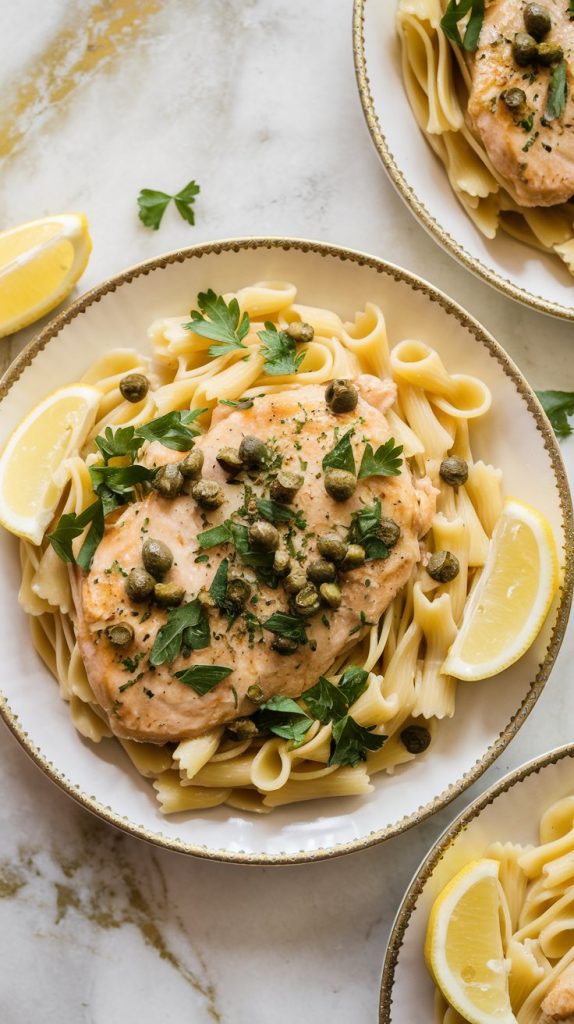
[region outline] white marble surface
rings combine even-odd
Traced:
[[[535,387],[574,388],[573,328],[511,303],[462,270],[423,233],[389,185],[368,136],[356,90],[351,54],[351,0],[99,0],[21,0],[6,7],[0,44],[0,226],[6,226],[59,210],[84,209],[90,219],[95,251],[80,286],[82,291],[137,260],[197,241],[246,234],[290,234],[329,240],[375,253],[420,273],[465,305],[498,337]],[[458,809],[507,769],[574,736],[570,694],[574,633],[570,628],[548,687],[527,723],[499,761],[474,788],[431,821],[382,847],[344,859],[297,868],[242,868],[196,861],[150,848],[95,821],[44,778],[2,726],[0,733],[0,1018],[3,1024],[155,1024],[160,1018],[228,1024],[289,1024],[293,1021],[368,1024],[377,1020],[379,978],[387,934],[404,888],[424,852]],[[202,184],[194,229],[169,210],[158,234],[138,224],[135,197],[142,186],[176,191],[193,176]],[[4,365],[34,333],[29,330],[1,346]],[[136,29],[113,27],[126,9],[141,17]],[[563,447],[574,480],[574,440]]]

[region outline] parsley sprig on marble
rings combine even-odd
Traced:
[[[139,210],[139,218],[144,225],[154,230],[158,230],[168,205],[172,200],[181,217],[191,225],[195,224],[194,201],[200,191],[200,187],[193,179],[177,193],[173,195],[161,191],[150,189],[141,189],[137,199]]]

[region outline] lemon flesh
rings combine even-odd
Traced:
[[[508,989],[508,975],[504,957],[500,925],[500,903],[498,877],[499,862],[485,859],[473,862],[456,875],[439,895],[431,911],[425,946],[425,956],[434,980],[451,1006],[471,1024],[514,1024],[515,1018],[511,1008]]]
[[[556,545],[549,523],[536,509],[516,499],[507,499],[491,541],[487,561],[480,579],[466,606],[461,627],[442,667],[443,673],[465,680],[483,679],[496,674],[515,662],[530,647],[541,628],[558,586],[559,566]]]
[[[32,222],[0,234],[0,338],[29,324],[51,310],[67,296],[86,267],[91,250],[91,241],[86,217],[82,214],[64,214]]]
[[[56,509],[63,485],[62,470],[65,459],[78,452],[94,422],[101,395],[97,389],[86,385],[74,385],[55,392],[33,409],[12,434],[0,458],[0,523],[13,533],[38,545]]]

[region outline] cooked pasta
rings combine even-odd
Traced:
[[[236,295],[241,311],[252,319],[245,350],[232,350],[210,357],[208,340],[185,328],[182,318],[159,319],[150,326],[151,359],[128,349],[112,349],[87,370],[82,380],[102,392],[96,421],[83,449],[71,455],[61,467],[61,499],[57,515],[83,512],[93,500],[89,467],[99,463],[94,441],[107,429],[141,425],[175,410],[203,410],[201,424],[206,429],[218,403],[295,390],[306,384],[367,375],[394,378],[387,420],[410,465],[415,485],[423,488],[427,474],[438,497],[438,510],[422,543],[423,559],[415,565],[410,580],[391,602],[379,621],[366,624],[331,667],[328,680],[336,685],[350,665],[363,670],[364,686],[348,708],[353,722],[381,740],[355,764],[332,763],[334,722],[313,721],[301,743],[276,735],[237,736],[219,725],[194,738],[165,744],[120,739],[124,752],[141,775],[152,780],[162,812],[167,814],[225,805],[260,814],[285,804],[328,797],[364,795],[373,789],[369,778],[379,771],[392,772],[421,753],[430,743],[438,721],[455,713],[456,681],[442,674],[441,667],[461,620],[469,590],[482,564],[501,505],[501,471],[472,459],[469,432],[473,419],[488,412],[491,396],[483,381],[450,372],[426,342],[405,340],[389,351],[383,311],[369,301],[352,322],[344,322],[334,311],[297,304],[295,286],[285,282],[263,282],[241,289]],[[59,684],[77,730],[96,744],[112,736],[110,725],[90,686],[74,630],[74,599],[69,571],[45,538],[39,546],[21,542],[22,565],[21,604],[31,617],[34,645]],[[270,323],[281,330],[294,323],[310,324],[315,336],[305,345],[297,373],[267,374],[256,333]],[[423,568],[429,552],[447,547],[460,561],[458,578],[440,585]],[[446,487],[439,477],[440,459],[457,452],[469,462],[468,487]],[[126,373],[144,373],[153,386],[135,405],[123,399],[119,386]],[[415,730],[419,747],[408,740]]]
[[[570,273],[574,273],[574,213],[571,203],[563,201],[555,205],[526,206],[521,203],[510,179],[501,175],[493,165],[482,138],[472,130],[467,112],[471,87],[471,75],[463,50],[450,42],[439,24],[449,0],[398,0],[397,24],[402,48],[402,70],[407,96],[417,122],[434,152],[443,164],[454,194],[479,231],[488,239],[493,239],[500,229],[525,244],[561,258]],[[526,168],[532,145],[541,133],[526,134],[533,120],[521,115],[525,142],[522,168]],[[540,138],[538,144],[550,153],[552,149]],[[493,75],[493,89],[497,87],[497,78]],[[498,92],[502,77],[498,74]],[[538,90],[545,95],[545,87]]]

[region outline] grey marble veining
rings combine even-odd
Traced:
[[[133,262],[190,243],[245,234],[282,234],[324,239],[371,252],[416,271],[466,306],[496,335],[535,386],[573,388],[572,327],[511,303],[454,263],[417,225],[388,182],[368,136],[356,90],[352,57],[350,0],[198,0],[130,1],[142,17],[136,32],[118,33],[100,61],[91,66],[85,34],[95,32],[96,46],[104,46],[96,12],[121,8],[120,0],[20,0],[5,13],[0,66],[0,225],[4,227],[60,210],[81,209],[88,214],[95,248],[80,287],[83,291]],[[572,737],[571,666],[574,638],[570,629],[549,684],[527,723],[499,761],[472,789],[431,820],[377,849],[322,864],[279,869],[243,868],[202,862],[157,850],[108,828],[79,808],[42,775],[3,728],[0,732],[0,1018],[3,1024],[155,1024],[159,1019],[228,1024],[289,1024],[293,1021],[368,1024],[377,1020],[378,986],[386,938],[405,886],[429,845],[466,802],[514,765]],[[136,195],[142,186],[175,191],[194,176],[201,184],[195,229],[168,210],[159,233],[148,231],[137,220]],[[36,331],[36,327],[0,344],[3,366]],[[21,101],[33,82],[40,83],[32,106]],[[563,448],[574,475],[574,443]],[[60,54],[53,67],[45,55]]]

